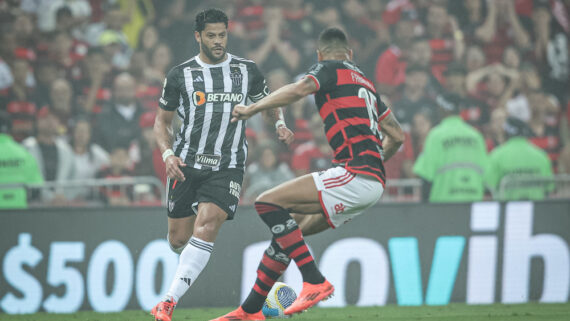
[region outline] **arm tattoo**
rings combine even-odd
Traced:
[[[390,113],[383,122],[384,127],[392,128],[394,129],[398,129],[401,127],[400,124],[391,111]]]
[[[386,134],[383,141],[384,157],[384,161],[386,161],[392,157],[398,150],[402,143],[401,130],[400,124],[391,112],[381,123],[382,132]]]

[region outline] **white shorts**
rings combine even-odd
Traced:
[[[347,222],[378,202],[384,190],[383,186],[380,182],[371,176],[360,174],[356,174],[349,172],[344,167],[334,167],[324,171],[311,173],[319,193],[319,199],[328,223],[333,229]]]

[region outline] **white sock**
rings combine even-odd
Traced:
[[[170,288],[166,296],[167,300],[171,298],[176,302],[179,302],[180,297],[184,295],[197,278],[206,265],[212,252],[214,243],[204,241],[192,236],[189,242],[180,255],[179,262],[175,276]]]

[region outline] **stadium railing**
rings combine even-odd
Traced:
[[[70,206],[93,207],[111,205],[138,206],[154,206],[165,205],[166,199],[166,191],[164,186],[158,178],[149,176],[139,176],[135,177],[130,177],[95,179],[72,180],[57,182],[52,181],[41,184],[0,184],[0,190],[7,189],[26,188],[28,195],[28,207],[62,206]],[[121,203],[113,202],[115,200],[121,198]]]
[[[118,205],[127,206],[164,206],[166,202],[166,191],[161,181],[155,177],[146,176],[134,177],[76,180],[60,182],[46,182],[42,184],[14,184],[0,185],[0,190],[7,189],[24,188],[28,191],[29,199],[29,207],[71,206],[92,207],[114,206]],[[492,200],[508,200],[513,192],[526,188],[531,188],[535,191],[543,191],[544,199],[570,199],[570,174],[560,174],[550,178],[536,177],[507,176],[501,180],[499,188],[492,193]],[[392,179],[387,182],[384,193],[379,203],[416,203],[422,201],[422,181],[418,179]],[[118,195],[128,200],[124,203],[116,203],[112,201]]]
[[[512,199],[512,195],[524,194],[527,190],[529,195],[537,197],[528,197],[534,199],[570,199],[570,174],[559,174],[551,177],[523,176],[519,175],[509,175],[504,177],[500,182],[499,187],[493,194],[493,199],[502,200]]]

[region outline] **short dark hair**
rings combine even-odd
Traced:
[[[445,92],[438,94],[436,98],[436,102],[440,109],[440,111],[447,115],[459,114],[461,107],[461,97],[457,94],[443,91]]]
[[[195,31],[200,32],[204,30],[206,23],[224,23],[227,29],[228,25],[228,18],[226,14],[222,10],[214,8],[210,8],[200,12],[196,15],[195,22]]]
[[[329,27],[322,31],[319,36],[317,45],[319,50],[323,51],[327,51],[335,49],[344,49],[348,50],[349,49],[347,37],[344,31],[336,27]]]

